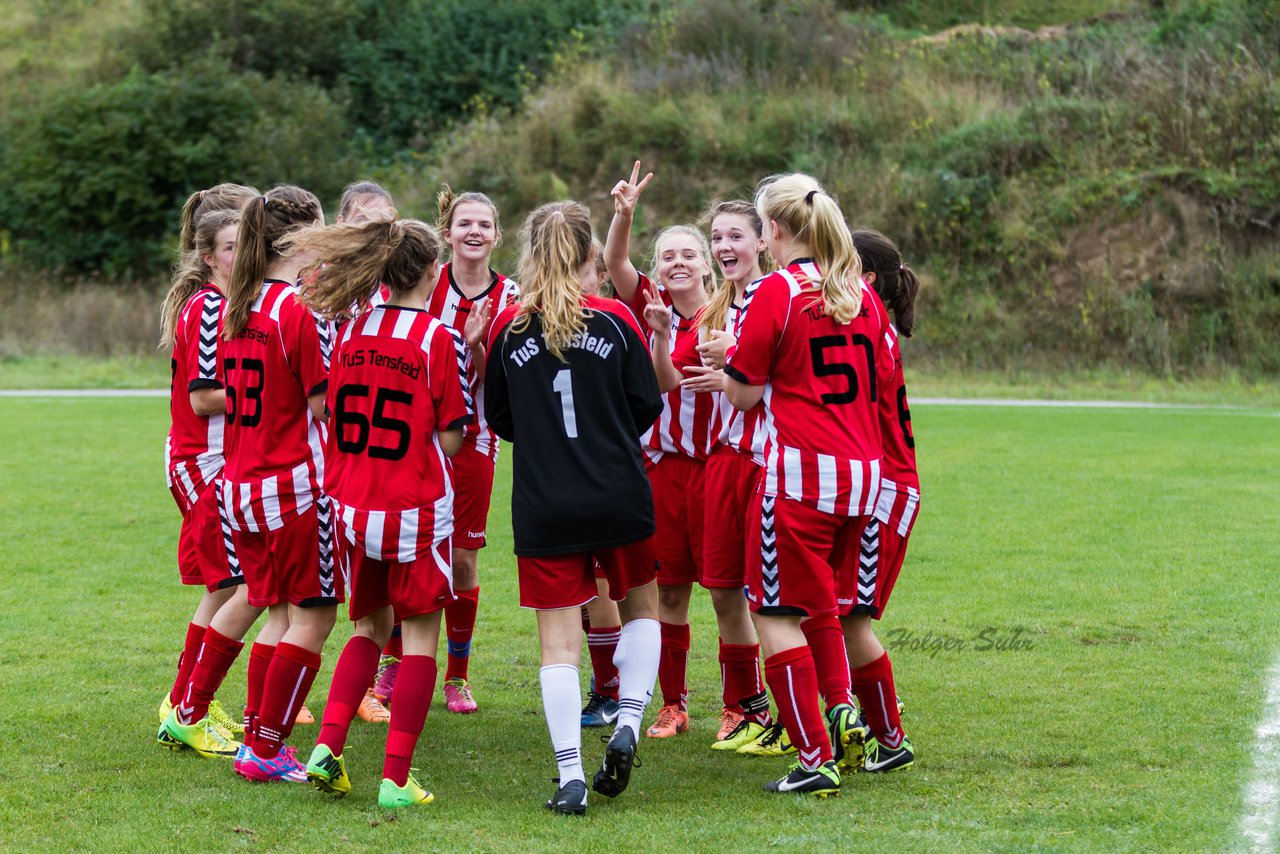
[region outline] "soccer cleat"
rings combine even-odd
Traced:
[[[823,798],[838,795],[841,784],[840,774],[835,761],[831,760],[811,770],[804,769],[799,763],[794,764],[787,775],[775,781],[765,784],[764,791],[776,793],[785,793],[808,794]]]
[[[743,714],[739,711],[735,711],[726,707],[722,709],[720,726],[717,735],[717,742],[725,740],[729,735],[738,731],[741,723],[744,719]]]
[[[647,736],[653,738],[668,738],[687,731],[689,726],[688,714],[675,704],[669,704],[661,708],[655,721],[646,731]]]
[[[300,708],[295,717],[295,725],[312,725],[316,723],[316,719],[314,715],[304,703]]]
[[[579,780],[572,780],[559,787],[554,796],[545,803],[546,808],[557,814],[568,815],[584,815],[587,809],[587,789],[585,781]]]
[[[797,753],[796,748],[791,743],[781,723],[776,723],[764,728],[755,741],[749,742],[738,748],[737,753],[746,755],[765,756],[780,756]]]
[[[167,692],[159,707],[159,722],[162,723],[166,720],[173,707],[170,696]]]
[[[465,714],[473,713],[478,710],[478,706],[473,697],[466,679],[455,677],[445,681],[443,688],[447,710],[452,713]]]
[[[232,718],[217,699],[210,702],[208,713],[211,720],[229,738],[234,739],[236,735],[241,735],[246,731],[243,723]]]
[[[306,776],[318,790],[331,794],[337,797],[342,797],[350,793],[352,786],[345,767],[345,761],[341,755],[335,756],[329,747],[319,743],[313,750],[306,766]]]
[[[587,705],[582,710],[581,721],[581,727],[602,727],[614,724],[619,714],[620,707],[618,699],[609,698],[591,691]]]
[[[362,720],[372,723],[388,723],[391,717],[390,712],[377,698],[373,688],[368,688],[357,710],[357,714]]]
[[[884,746],[874,737],[868,738],[864,746],[864,755],[861,771],[875,773],[885,772],[906,768],[914,763],[914,754],[912,746],[904,734],[901,744],[896,748],[891,748]]]
[[[172,711],[157,731],[157,741],[161,746],[171,749],[191,748],[204,758],[227,757],[234,757],[241,744],[225,736],[208,716],[191,725],[184,725],[178,722],[176,711]]]
[[[619,726],[608,741],[601,768],[593,777],[593,789],[599,793],[611,798],[618,796],[627,788],[632,768],[641,764],[636,754],[636,738],[630,726]]]
[[[382,808],[393,809],[411,806],[424,806],[434,802],[434,795],[423,788],[411,773],[407,779],[405,786],[401,787],[388,778],[383,778],[379,789],[378,804]]]
[[[389,656],[381,656],[378,669],[373,688],[375,696],[384,706],[390,703],[399,666],[399,659]]]
[[[308,781],[307,769],[297,760],[295,747],[283,747],[275,758],[267,759],[259,756],[246,744],[243,749],[237,754],[234,769],[238,775],[253,782],[277,782],[304,783]]]
[[[767,728],[753,721],[742,719],[736,729],[731,732],[724,738],[711,744],[711,750],[740,752],[740,748],[757,740]]]
[[[861,745],[866,733],[857,726],[857,715],[853,706],[843,703],[831,708],[827,713],[828,731],[834,759],[838,767],[854,769],[861,761]]]

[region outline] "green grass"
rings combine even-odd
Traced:
[[[496,490],[472,670],[481,714],[451,717],[436,703],[417,761],[438,802],[421,813],[386,815],[374,803],[383,730],[356,721],[347,754],[357,791],[336,803],[305,787],[254,787],[233,777],[228,764],[160,750],[154,744],[155,708],[168,682],[194,594],[178,585],[173,561],[178,519],[158,466],[166,425],[164,400],[0,399],[0,680],[0,742],[5,746],[0,848],[18,850],[58,843],[68,850],[556,850],[814,850],[829,843],[876,850],[1219,850],[1233,845],[1267,667],[1276,653],[1273,593],[1280,585],[1274,547],[1280,509],[1273,496],[1280,467],[1276,412],[1084,411],[920,407],[913,413],[924,485],[925,506],[881,636],[899,642],[893,657],[918,766],[905,774],[847,779],[843,797],[826,803],[764,796],[758,789],[783,763],[721,756],[707,750],[719,702],[712,611],[705,595],[695,596],[690,674],[693,732],[673,741],[642,744],[643,766],[620,801],[594,800],[585,821],[559,821],[541,810],[554,768],[540,709],[534,617],[518,609],[507,512],[507,465]],[[334,658],[348,633],[344,622],[331,639],[311,707],[320,709]],[[1006,640],[1020,629],[1030,649],[981,651],[978,639],[988,626]],[[243,665],[238,663],[221,694],[231,708],[243,701]],[[937,652],[907,642],[907,637],[964,640],[966,648]],[[294,740],[306,752],[317,730],[299,727]],[[598,762],[604,747],[587,736],[586,760]]]

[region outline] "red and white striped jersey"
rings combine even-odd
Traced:
[[[452,534],[454,497],[448,460],[439,444],[438,431],[460,428],[471,422],[476,408],[466,389],[461,336],[425,311],[388,305],[373,308],[346,325],[334,353],[326,402],[332,417],[326,449],[325,492],[332,498],[348,541],[374,559],[407,563],[429,554],[432,545]]]
[[[890,378],[880,389],[879,411],[883,451],[881,494],[875,510],[875,517],[884,524],[893,525],[901,536],[906,536],[910,531],[919,507],[920,493],[913,432],[897,332],[890,324],[884,334],[884,343],[889,352],[893,368]]]
[[[663,395],[663,409],[654,426],[639,439],[650,463],[657,463],[665,453],[681,454],[699,460],[707,459],[710,447],[712,413],[716,405],[712,393],[694,393],[681,387]],[[677,370],[702,363],[696,348],[699,343],[698,317],[684,318],[674,309],[669,293],[659,286],[658,292],[665,304],[672,309],[671,332],[671,358]],[[653,336],[644,320],[645,295],[651,286],[649,278],[640,272],[637,288],[628,306],[647,335],[651,347],[653,343]]]
[[[220,291],[210,284],[200,289],[184,305],[175,329],[175,341],[171,361],[171,427],[165,445],[166,481],[178,505],[185,512],[193,506],[201,493],[222,471],[224,464],[223,448],[224,418],[222,414],[203,416],[195,413],[190,403],[190,392],[200,389],[223,387],[218,364],[218,340],[224,301]]]
[[[820,273],[809,259],[802,259],[760,280],[725,372],[742,383],[765,386],[763,396],[766,441],[764,495],[789,497],[832,515],[871,515],[880,491],[882,453],[878,391],[892,375],[892,360],[883,338],[889,319],[874,291],[862,284],[862,303],[858,316],[841,325],[823,312],[820,288],[809,283]]]
[[[439,279],[427,303],[427,311],[459,334],[465,337],[465,324],[475,302],[487,297],[490,301],[489,312],[491,329],[493,319],[507,306],[517,303],[519,298],[519,284],[495,271],[490,271],[492,279],[490,287],[474,299],[464,296],[453,278],[451,264],[445,264],[441,267]],[[499,447],[496,434],[490,429],[480,406],[473,422],[467,426],[465,441],[474,444],[478,451],[496,461]],[[483,389],[468,349],[465,362],[468,386],[474,399],[482,399]],[[483,338],[487,340],[490,329],[486,329]]]
[[[286,521],[306,511],[317,500],[323,478],[325,425],[311,415],[307,399],[326,390],[332,327],[298,302],[295,285],[277,280],[267,280],[251,308],[246,326],[233,340],[222,342],[221,351],[227,395],[226,436],[226,465],[223,484],[224,505],[233,528],[254,531],[282,528]]]
[[[720,446],[728,447],[750,457],[758,465],[764,466],[765,435],[762,426],[764,415],[763,401],[745,413],[734,408],[723,393],[715,393],[711,427],[711,451]],[[749,283],[744,290],[741,304],[731,304],[723,330],[738,337],[743,319],[761,279]],[[726,282],[725,287],[733,287]]]

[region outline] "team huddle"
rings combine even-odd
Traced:
[[[628,787],[647,705],[657,682],[663,703],[644,737],[673,738],[689,730],[686,678],[692,586],[708,590],[718,622],[723,704],[713,750],[798,759],[767,791],[837,795],[842,773],[894,771],[913,762],[887,653],[873,633],[897,578],[920,501],[898,334],[911,335],[918,280],[883,234],[850,230],[836,201],[807,175],[778,175],[762,180],[752,201],[716,201],[702,224],[667,227],[655,238],[650,272],[639,273],[629,257],[633,214],[650,180],[637,165],[613,190],[614,216],[603,246],[582,203],[556,201],[533,210],[520,231],[518,272],[513,281],[489,267],[501,233],[496,205],[485,194],[441,192],[437,225],[398,218],[389,193],[369,181],[347,187],[336,222],[327,226],[315,195],[289,185],[265,193],[228,183],[194,194],[183,209],[180,267],[164,304],[162,346],[172,348],[171,430],[166,445],[167,482],[182,513],[178,563],[184,583],[206,588],[189,623],[175,681],[160,707],[159,744],[232,760],[236,774],[257,782],[308,782],[337,797],[352,791],[343,748],[355,717],[389,726],[378,803],[394,809],[433,801],[409,768],[439,680],[450,713],[478,711],[467,670],[479,599],[479,565],[501,437],[514,445],[511,512],[521,606],[535,610],[541,647],[540,692],[559,775],[551,811],[585,814],[589,790],[581,746],[583,727],[615,727],[589,788],[612,799]],[[315,746],[305,763],[287,743],[296,724],[315,722],[305,704],[342,602],[355,626],[336,663]],[[249,651],[244,719],[234,720],[214,697],[263,612],[267,615]],[[594,674],[584,708],[579,667],[584,635]],[[448,663],[441,681],[436,656],[443,622]]]

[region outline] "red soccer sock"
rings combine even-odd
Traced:
[[[587,642],[595,678],[595,692],[606,697],[618,700],[619,672],[613,660],[620,637],[621,625],[605,627],[591,626],[588,630]]]
[[[178,705],[182,699],[197,661],[205,633],[206,627],[190,623],[187,628],[183,651],[180,656],[176,678],[169,695],[170,704],[174,706]]]
[[[742,711],[742,700],[759,694],[764,690],[758,665],[759,651],[759,644],[747,645],[726,644],[721,642],[719,646],[719,658],[722,676],[722,699],[724,707],[737,711]]]
[[[851,678],[853,689],[858,698],[871,733],[880,743],[889,748],[896,748],[901,744],[903,737],[891,662],[886,651],[879,659],[852,671]]]
[[[835,706],[842,704],[852,705],[852,694],[850,688],[850,670],[848,662],[843,631],[838,617],[830,615],[806,619],[801,625],[812,653],[819,687],[828,711]]]
[[[265,679],[265,687],[256,729],[252,737],[251,747],[258,756],[265,759],[276,758],[283,742],[292,731],[298,710],[304,702],[321,664],[321,655],[292,644],[281,642],[277,646]]]
[[[765,675],[778,707],[779,717],[793,745],[797,748],[802,766],[810,770],[832,759],[833,755],[828,734],[817,700],[818,693],[817,680],[812,655],[807,645],[786,650],[769,657],[765,662]]]
[[[437,677],[437,663],[431,656],[410,655],[403,658],[392,697],[391,714],[383,773],[384,777],[403,787],[407,781],[415,749],[429,711]]]
[[[368,687],[376,675],[381,650],[374,641],[366,637],[355,635],[345,645],[336,665],[324,711],[318,743],[326,746],[336,755],[342,755],[351,722]]]
[[[401,630],[401,624],[397,621],[394,625],[391,636],[382,651],[382,655],[398,659],[402,658],[403,654]]]
[[[448,656],[446,680],[456,678],[465,680],[467,676],[472,637],[474,633],[480,590],[479,586],[469,590],[458,590],[454,592],[459,597],[445,607],[445,616]]]
[[[246,731],[251,732],[259,715],[266,676],[272,659],[276,650],[276,646],[258,642],[251,645],[246,677],[247,681],[246,701],[244,709],[244,720]]]
[[[662,622],[660,626],[661,632],[661,650],[659,662],[659,682],[663,697],[663,705],[678,705],[681,710],[687,710],[687,694],[686,677],[688,653],[690,646],[690,628],[688,624],[679,625]]]
[[[211,626],[206,629],[200,651],[183,699],[178,708],[178,720],[185,724],[196,723],[208,714],[208,706],[243,646],[242,642],[225,637]]]

